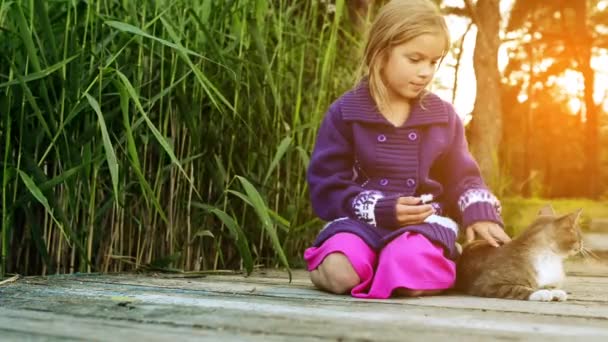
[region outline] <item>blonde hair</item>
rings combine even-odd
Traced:
[[[360,70],[363,77],[368,79],[371,95],[380,109],[387,105],[387,90],[382,80],[381,70],[392,48],[424,34],[440,34],[444,36],[445,40],[444,52],[443,57],[448,52],[450,45],[450,35],[444,18],[435,4],[428,0],[391,0],[380,9],[369,31],[363,59]]]

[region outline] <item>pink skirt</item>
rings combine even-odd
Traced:
[[[316,269],[328,254],[339,252],[346,256],[359,276],[361,282],[351,290],[351,296],[359,298],[369,298],[384,299],[389,298],[395,289],[403,288],[411,290],[443,290],[451,288],[455,283],[455,262],[445,257],[443,248],[431,242],[419,233],[405,232],[388,243],[378,254],[372,249],[357,235],[350,233],[338,233],[328,239],[320,246],[306,249],[304,256],[309,271]]]

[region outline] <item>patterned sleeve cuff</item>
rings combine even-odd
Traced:
[[[357,195],[353,201],[352,207],[356,218],[371,225],[389,229],[394,228],[398,226],[395,209],[396,210],[397,199],[401,196],[400,195],[384,196],[381,192],[375,191],[365,191]]]
[[[501,205],[498,199],[490,192],[484,189],[471,189],[462,194],[458,201],[458,205],[462,216],[462,227],[468,227],[476,222],[485,221],[494,222],[504,227],[504,225],[500,215],[501,211]]]

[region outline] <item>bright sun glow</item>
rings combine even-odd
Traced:
[[[575,71],[571,70],[567,70],[564,75],[556,79],[556,84],[562,88],[568,96],[573,97],[581,95],[584,90],[584,85],[583,78],[581,74]]]
[[[522,103],[528,100],[528,98],[527,94],[519,94],[517,98],[520,103]]]
[[[574,114],[580,113],[579,112],[582,106],[582,101],[577,98],[571,98],[568,103],[569,110]]]
[[[601,1],[597,3],[597,9],[600,11],[604,11],[608,6],[608,1]]]

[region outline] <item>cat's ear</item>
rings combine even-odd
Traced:
[[[564,221],[568,223],[569,226],[577,226],[580,220],[582,213],[582,208],[581,208],[569,214],[567,214],[559,218],[560,221]]]
[[[570,214],[569,213],[570,218],[574,225],[577,225],[579,222],[581,218],[582,214],[582,208],[580,208],[574,212]]]
[[[539,210],[538,215],[541,216],[554,216],[555,214],[555,212],[553,208],[550,204],[547,204]]]

